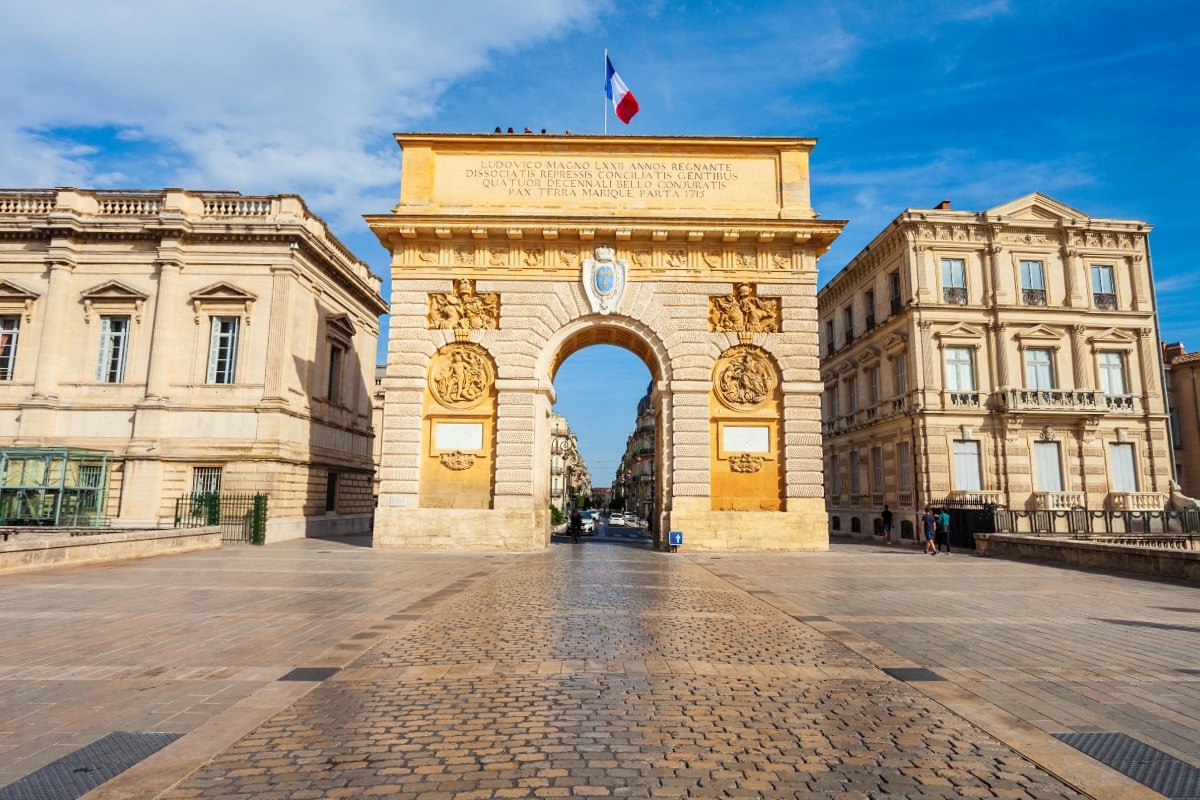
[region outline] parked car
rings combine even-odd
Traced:
[[[595,519],[585,514],[581,514],[582,521],[581,524],[581,532],[585,535],[594,535],[595,531]]]
[[[637,515],[633,512],[624,512],[624,519],[626,525],[633,526],[638,526],[638,520]]]
[[[609,527],[623,527],[625,523],[622,513],[618,511],[614,511],[610,513],[608,523]]]

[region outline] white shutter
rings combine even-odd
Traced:
[[[953,488],[963,491],[982,491],[980,451],[979,442],[970,440],[959,440],[954,442],[955,483]]]
[[[1060,452],[1059,442],[1034,442],[1034,485],[1035,491],[1044,492],[1063,492]]]
[[[1138,488],[1134,457],[1133,445],[1129,443],[1111,443],[1110,448],[1111,490],[1115,492],[1137,492]]]

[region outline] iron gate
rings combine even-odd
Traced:
[[[264,494],[222,494],[212,492],[189,494],[177,499],[175,511],[175,528],[182,528],[219,525],[222,532],[222,543],[247,543],[260,545],[265,543],[265,528],[267,520],[268,495]]]

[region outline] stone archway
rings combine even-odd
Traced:
[[[375,544],[382,547],[536,549],[549,544],[548,415],[554,400],[551,379],[566,356],[588,344],[615,343],[642,357],[653,375],[659,414],[660,530],[682,530],[688,550],[824,550],[828,543],[822,484],[816,309],[816,264],[844,223],[819,221],[809,202],[808,159],[814,139],[428,135],[397,135],[404,156],[400,203],[389,213],[366,219],[392,257],[391,329],[385,391],[380,500],[375,522]]]

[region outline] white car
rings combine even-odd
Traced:
[[[638,518],[634,512],[624,512],[624,518],[625,524],[629,526],[638,526]]]
[[[620,512],[615,511],[610,513],[608,523],[609,527],[624,526],[625,524],[624,518]]]
[[[595,531],[595,520],[586,514],[582,515],[581,532],[585,535],[594,535]]]

